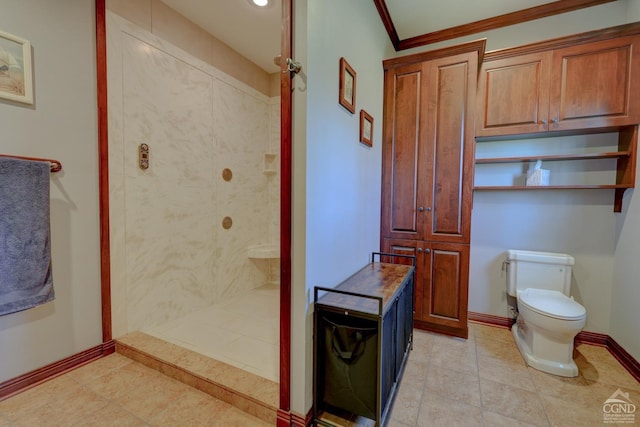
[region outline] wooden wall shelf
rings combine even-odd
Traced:
[[[522,163],[539,160],[546,161],[576,161],[606,159],[613,159],[617,161],[616,168],[616,184],[579,184],[536,186],[514,185],[477,185],[473,187],[474,191],[509,191],[532,190],[570,190],[593,189],[615,189],[613,208],[614,212],[621,212],[623,196],[627,188],[634,188],[635,184],[636,154],[638,134],[638,125],[632,125],[610,129],[618,133],[618,151],[610,151],[606,152],[538,155],[527,155],[507,157],[488,157],[475,159],[475,164],[491,164]],[[508,140],[503,142],[508,145]]]
[[[619,151],[617,152],[591,153],[559,155],[538,155],[510,157],[484,158],[477,158],[474,162],[478,164],[512,163],[534,161],[538,160],[549,161],[586,160],[595,159],[620,158],[628,157],[632,154],[628,151]]]

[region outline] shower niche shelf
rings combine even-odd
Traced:
[[[276,162],[277,158],[277,154],[275,153],[265,153],[264,156],[264,168],[263,173],[266,175],[275,175],[277,172],[277,166]]]
[[[271,244],[263,244],[261,245],[254,245],[248,247],[248,257],[254,259],[280,259],[280,249],[278,246]]]

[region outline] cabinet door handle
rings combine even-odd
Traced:
[[[422,251],[422,248],[418,248],[417,251],[418,253],[422,253],[423,249]]]
[[[540,123],[546,126],[548,122],[547,119],[542,119]]]
[[[432,208],[430,207],[428,207],[426,208],[427,212],[430,212]]]
[[[424,209],[421,205],[418,209],[419,212],[423,212],[424,210]]]
[[[558,118],[554,118],[553,121],[554,124],[558,124],[559,123],[559,119]]]
[[[427,254],[428,254],[432,251],[430,249],[426,249],[423,251]]]

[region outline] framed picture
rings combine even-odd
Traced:
[[[373,142],[373,128],[374,120],[372,116],[368,114],[365,110],[360,110],[360,141],[372,148]]]
[[[0,98],[16,101],[29,104],[33,104],[32,75],[31,46],[29,41],[7,33],[0,31]]]
[[[340,61],[339,96],[339,103],[353,114],[355,113],[356,97],[356,74],[352,67],[347,62],[343,57]]]

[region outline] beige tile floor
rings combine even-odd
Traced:
[[[568,426],[603,426],[603,402],[618,389],[629,394],[630,400],[640,408],[640,384],[603,348],[582,344],[577,346],[575,355],[581,374],[572,380],[541,373],[525,366],[508,330],[471,323],[469,340],[463,340],[419,331],[415,332],[414,345],[388,423],[389,427],[428,426]],[[242,412],[231,406],[118,354],[114,354],[63,375],[0,403],[0,427],[21,426],[262,426],[267,424]],[[640,412],[635,423],[640,426]]]
[[[605,348],[583,344],[577,345],[574,356],[580,370],[579,377],[569,379],[546,374],[526,366],[508,329],[470,323],[470,338],[465,340],[417,331],[414,335],[414,349],[409,357],[388,423],[390,427],[427,426],[497,426],[557,426],[562,427],[605,426],[603,418],[603,402],[619,389],[629,394],[630,400],[640,408],[640,384],[627,372]],[[634,423],[640,426],[640,409]]]
[[[269,424],[247,414],[234,407],[119,354],[115,353],[58,377],[6,400],[0,402],[0,427],[33,427],[76,426],[80,427],[103,426],[236,426],[269,426]]]

